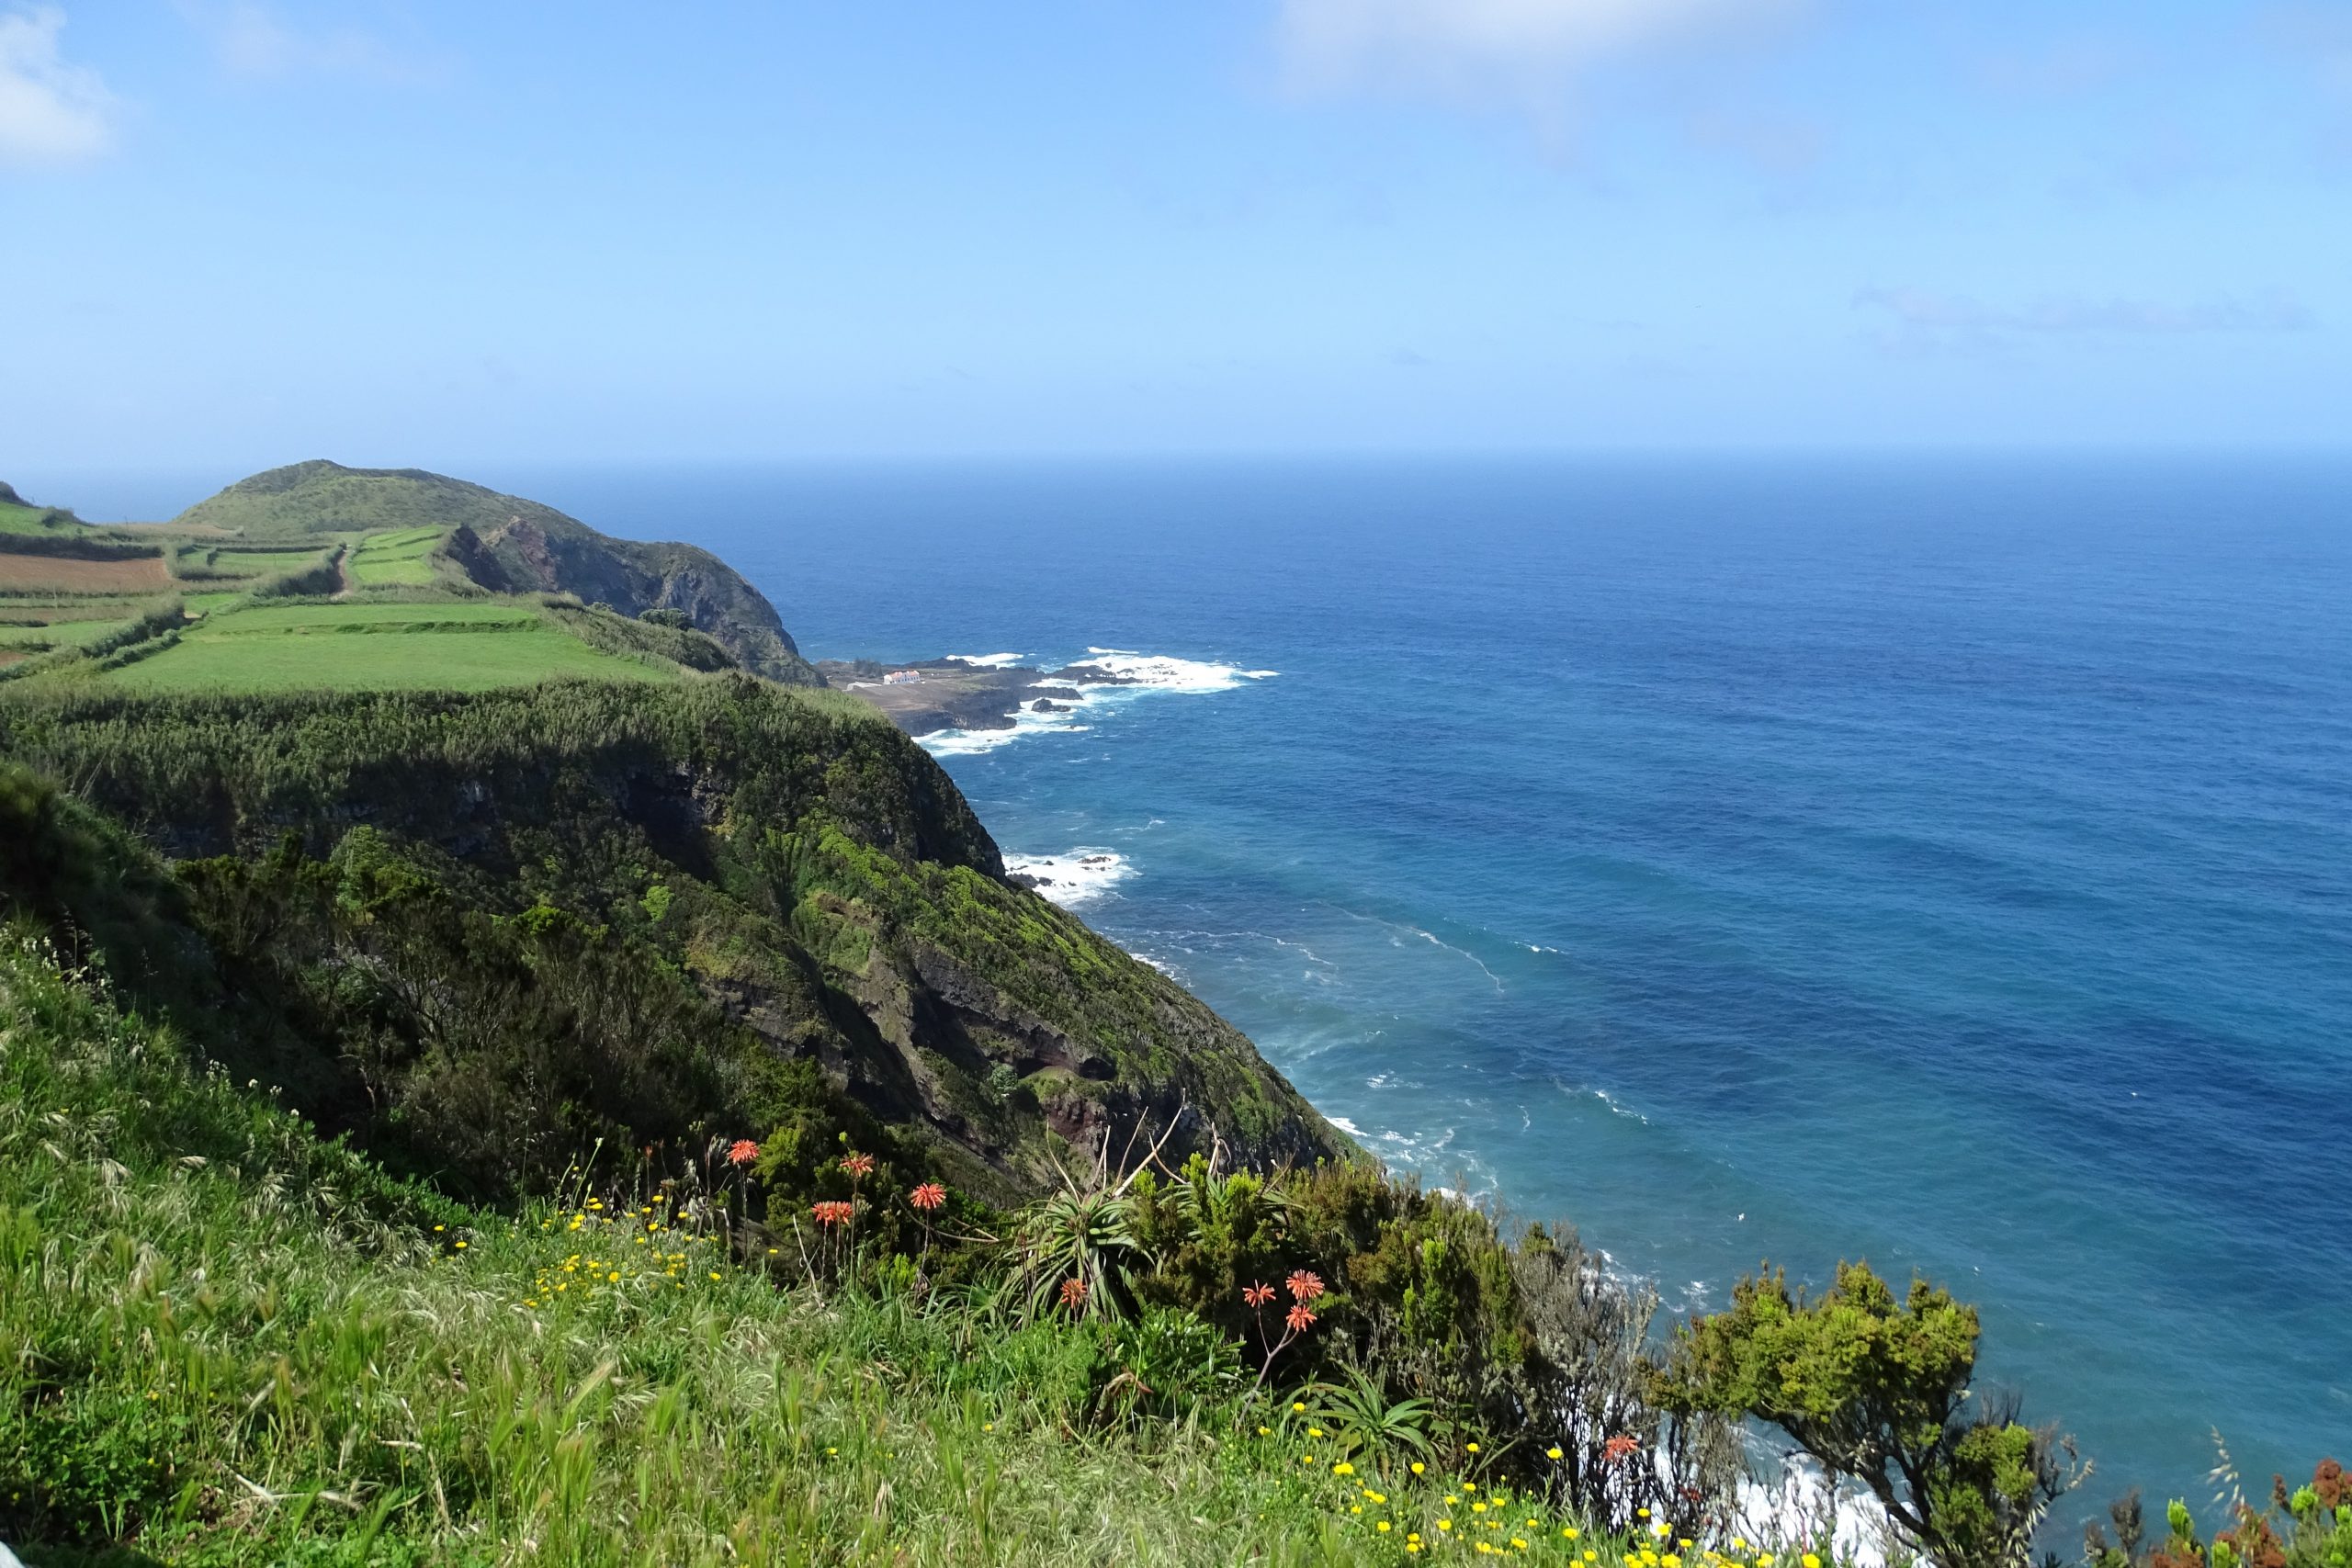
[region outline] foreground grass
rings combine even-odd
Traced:
[[[1060,1322],[1017,1328],[953,1296],[840,1297],[787,1281],[798,1258],[737,1257],[651,1194],[488,1217],[392,1182],[253,1089],[190,1073],[174,1044],[61,976],[39,944],[12,935],[0,953],[0,1529],[32,1566],[95,1562],[101,1543],[131,1543],[142,1561],[195,1563],[1365,1562],[1495,1551],[1617,1568],[1623,1545],[1570,1538],[1571,1521],[1366,1451],[1339,1461],[1307,1411],[1235,1389],[1176,1419],[1104,1417],[1097,1331]]]

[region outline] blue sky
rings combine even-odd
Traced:
[[[1,473],[101,465],[248,467],[319,454],[365,463],[1037,453],[2345,443],[2352,419],[2352,6],[1790,0],[1081,0],[642,5],[251,0],[0,1]]]

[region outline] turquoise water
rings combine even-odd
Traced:
[[[813,656],[1018,652],[1056,662],[1102,646],[1278,673],[1094,705],[1078,728],[944,759],[1008,852],[1111,851],[1125,874],[1078,908],[1106,935],[1173,971],[1250,1032],[1306,1092],[1385,1156],[1539,1218],[1565,1217],[1681,1309],[1722,1303],[1730,1280],[1767,1258],[1816,1280],[1842,1257],[1940,1280],[1984,1308],[1987,1374],[2076,1433],[2099,1471],[2077,1514],[2131,1484],[2204,1501],[2215,1427],[2255,1483],[2352,1447],[2352,468],[2342,463],[1873,462],[1369,464],[549,472],[481,474],[621,534],[695,538],[748,571]]]

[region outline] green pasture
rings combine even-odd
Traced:
[[[259,692],[311,689],[480,691],[563,677],[647,682],[668,680],[667,672],[599,652],[524,606],[472,604],[325,604],[243,609],[210,619],[184,635],[178,645],[101,676],[109,684],[150,692]]]
[[[368,536],[347,559],[347,570],[354,581],[362,585],[427,585],[435,579],[429,558],[443,537],[442,529],[422,528]]]
[[[32,649],[75,646],[121,625],[127,615],[107,619],[59,620],[43,625],[18,625],[0,624],[0,648]]]

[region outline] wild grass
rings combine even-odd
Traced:
[[[1307,1402],[1253,1395],[1237,1380],[1168,1419],[1103,1397],[1102,1330],[1056,1316],[1019,1327],[967,1294],[918,1292],[908,1269],[879,1293],[820,1290],[790,1252],[736,1249],[648,1192],[589,1197],[594,1182],[503,1216],[463,1210],[390,1180],[275,1104],[266,1090],[192,1071],[176,1043],[116,1010],[18,929],[0,950],[0,1517],[30,1567],[77,1562],[104,1542],[135,1545],[141,1561],[185,1563],[1358,1563],[1471,1555],[1477,1546],[1555,1562],[1620,1562],[1624,1543],[1585,1539],[1575,1521],[1394,1450],[1339,1449]]]

